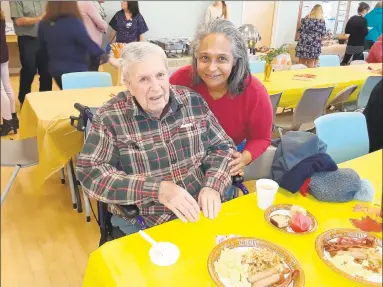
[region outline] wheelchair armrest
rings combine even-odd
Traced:
[[[244,177],[239,175],[234,176],[232,177],[233,179],[233,185],[238,184],[240,184],[244,182]]]
[[[120,205],[120,208],[126,218],[136,218],[139,214],[139,208],[135,205]]]

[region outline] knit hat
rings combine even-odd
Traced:
[[[329,172],[319,172],[312,175],[309,186],[310,194],[320,201],[329,202],[345,202],[353,200],[368,201],[372,201],[374,198],[374,189],[371,183],[366,180],[361,180],[358,174],[353,169],[344,168]]]

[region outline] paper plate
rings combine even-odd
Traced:
[[[218,287],[230,287],[230,286],[225,278],[220,278],[217,272],[216,272],[214,263],[220,258],[221,252],[225,249],[238,249],[238,252],[253,248],[261,249],[265,248],[270,251],[274,252],[283,260],[284,264],[288,268],[293,271],[297,270],[299,273],[297,277],[292,283],[279,285],[282,287],[303,287],[305,283],[304,271],[294,256],[285,249],[278,245],[268,241],[254,238],[242,237],[237,237],[239,238],[234,238],[224,241],[215,247],[211,252],[208,258],[208,269],[212,279]]]
[[[284,215],[289,215],[291,210],[292,206],[291,204],[281,204],[279,205],[273,205],[266,209],[264,213],[264,217],[267,222],[276,229],[286,233],[298,235],[303,235],[308,234],[313,232],[317,229],[318,225],[318,223],[315,217],[308,211],[305,212],[307,212],[307,216],[311,218],[312,222],[312,224],[309,229],[308,231],[302,232],[294,232],[290,227],[284,228],[280,228],[271,223],[270,218],[275,215],[279,214]]]
[[[377,244],[377,249],[382,253],[382,240],[378,238],[372,234],[366,232],[353,229],[333,229],[325,232],[318,236],[315,243],[315,248],[319,256],[326,265],[332,270],[336,273],[349,279],[369,286],[381,287],[383,282],[376,282],[358,277],[352,274],[346,272],[340,269],[336,266],[329,260],[330,256],[327,251],[324,250],[324,244],[330,241],[340,237],[363,238],[368,236],[374,238]],[[381,275],[377,275],[376,277],[382,279]]]

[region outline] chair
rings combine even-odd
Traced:
[[[294,70],[307,69],[308,67],[306,65],[302,64],[295,64],[291,66],[290,69],[290,70]]]
[[[340,66],[340,60],[338,55],[320,55],[319,58],[319,67],[331,67]]]
[[[275,125],[278,129],[280,136],[283,134],[283,130],[288,131],[292,130],[294,131],[301,130],[308,131],[313,130],[314,126],[313,121],[318,117],[325,113],[326,104],[330,95],[334,88],[335,87],[328,87],[324,88],[313,88],[305,90],[302,97],[297,106],[294,112],[285,112],[280,115],[276,116]]]
[[[70,73],[62,75],[62,84],[63,90],[74,89],[94,88],[97,87],[108,87],[112,86],[112,78],[110,74],[105,72],[73,72],[75,73]]]
[[[245,181],[255,180],[263,178],[271,178],[271,170],[272,164],[276,150],[277,148],[271,145],[270,145],[264,153],[247,166],[245,167],[244,180]]]
[[[270,95],[270,99],[272,104],[273,110],[273,122],[275,119],[277,110],[282,94],[283,93],[277,93],[279,94],[274,94]]]
[[[352,61],[351,61],[350,65],[360,65],[367,64],[367,62],[363,60],[354,60]]]
[[[368,51],[364,51],[363,54],[365,62],[367,58],[369,53]]]
[[[314,121],[316,129],[317,136],[327,144],[327,152],[337,164],[366,154],[369,152],[369,139],[365,116],[361,113],[355,112],[350,112],[348,113],[335,113],[322,116],[318,118]]]
[[[327,109],[331,109],[333,107],[335,108],[332,110],[338,110],[343,111],[343,103],[347,101],[347,100],[351,95],[357,88],[359,86],[355,85],[354,85],[347,87],[339,92],[331,102],[327,105]],[[340,105],[340,109],[339,107]]]
[[[253,61],[249,62],[249,63],[251,74],[261,73],[264,72],[265,62],[266,61]]]
[[[382,78],[381,76],[369,76],[366,80],[359,93],[357,101],[357,109],[363,108],[366,106],[369,99],[371,93],[373,89],[376,85]]]

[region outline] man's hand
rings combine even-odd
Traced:
[[[196,201],[186,190],[172,182],[166,181],[162,181],[160,185],[159,193],[158,198],[160,203],[164,205],[172,211],[179,219],[185,223],[189,221],[194,222],[199,220],[199,215],[200,209]]]
[[[210,219],[212,219],[216,218],[221,208],[221,198],[220,193],[208,187],[203,187],[200,191],[198,199],[198,202],[203,211],[204,216]]]

